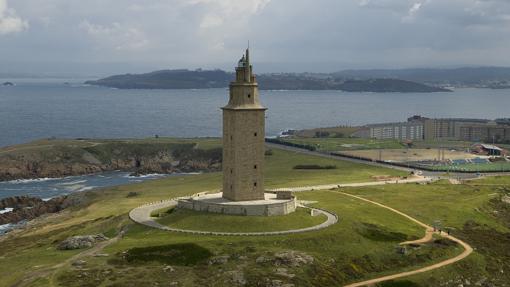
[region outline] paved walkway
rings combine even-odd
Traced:
[[[427,177],[418,176],[413,178],[405,179],[401,179],[382,181],[366,182],[362,183],[340,184],[335,184],[321,185],[311,186],[289,187],[272,189],[268,189],[268,191],[276,192],[277,191],[289,191],[296,192],[318,190],[326,190],[344,187],[356,187],[371,186],[375,186],[389,184],[396,184],[417,183],[421,183],[432,182],[434,179]]]
[[[305,228],[280,231],[256,232],[216,232],[212,231],[190,230],[174,228],[163,225],[155,221],[151,214],[154,211],[160,209],[173,207],[177,205],[177,199],[167,200],[143,205],[130,211],[129,216],[132,220],[140,224],[146,225],[146,226],[162,230],[185,233],[204,235],[235,236],[258,236],[279,235],[299,233],[319,230],[332,225],[338,222],[338,218],[337,215],[325,210],[303,206],[302,207],[310,209],[317,213],[326,215],[328,219],[321,224]]]

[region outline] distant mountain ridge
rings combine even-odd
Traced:
[[[352,70],[346,70],[332,73],[333,77],[352,79],[391,78],[417,82],[427,84],[445,86],[470,87],[486,87],[488,88],[506,86],[510,86],[510,68],[504,67],[463,67],[465,68],[442,69],[426,68],[404,69],[386,69]]]
[[[178,70],[163,70],[142,74],[133,74],[115,75],[95,81],[88,81],[84,84],[112,87],[122,89],[192,89],[215,88],[219,88],[226,87],[234,75],[221,70],[197,70],[193,71],[180,69]]]
[[[448,92],[449,90],[439,87],[430,86],[405,80],[397,79],[376,79],[348,80],[330,75],[314,74],[295,74],[289,73],[287,74],[263,74],[257,75],[257,79],[260,89],[265,90],[339,90],[353,92]],[[94,81],[87,81],[86,84],[110,87],[122,89],[194,89],[217,88],[227,88],[234,77],[234,74],[219,70],[163,70],[142,74],[132,74],[116,75]]]

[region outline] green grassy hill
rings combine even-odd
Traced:
[[[220,188],[221,173],[209,173],[197,175],[169,178],[87,192],[87,204],[35,221],[25,230],[12,233],[0,240],[0,286],[259,286],[275,286],[287,283],[297,286],[340,286],[347,283],[412,269],[458,255],[463,250],[459,246],[440,240],[401,252],[397,245],[402,241],[417,239],[424,235],[424,229],[401,216],[379,207],[341,194],[334,190],[297,193],[298,199],[316,201],[313,205],[333,211],[339,216],[340,222],[321,231],[283,236],[247,237],[201,236],[161,231],[132,223],[127,216],[129,210],[143,203]],[[429,224],[439,219],[444,226],[452,227],[454,234],[476,247],[476,252],[465,260],[452,266],[383,286],[441,286],[440,283],[467,279],[473,282],[484,279],[495,284],[508,281],[510,270],[508,258],[509,219],[508,206],[501,204],[500,197],[510,191],[509,178],[492,178],[454,186],[443,182],[426,185],[413,184],[341,189],[345,191],[379,201],[409,214]],[[273,155],[266,156],[266,187],[272,187],[370,181],[373,174],[399,175],[396,171],[363,165],[325,159],[273,149]],[[57,244],[69,236],[102,233],[114,238],[122,230],[123,235],[115,242],[97,253],[104,254],[98,257],[79,255],[82,251],[61,251],[56,249]],[[321,165],[334,164],[339,168],[332,170],[293,170],[295,163],[304,164],[316,163]],[[246,218],[229,221],[226,217],[222,224],[230,224]],[[138,196],[127,196],[131,192],[137,192]]]

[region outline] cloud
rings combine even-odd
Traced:
[[[96,0],[10,0],[0,0],[0,18],[15,18],[24,23],[28,22],[15,37],[0,37],[0,62],[13,60],[26,61],[79,61],[89,63],[128,63],[146,70],[165,68],[215,68],[230,69],[249,39],[258,71],[328,71],[349,68],[366,68],[465,65],[510,65],[510,59],[507,54],[510,49],[510,0],[504,0],[323,0],[319,1],[301,0]],[[10,33],[21,30],[9,28]],[[261,62],[265,62],[268,68],[263,68]],[[127,69],[118,72],[131,72]]]
[[[212,14],[210,15],[205,15],[200,24],[200,28],[205,28],[205,29],[209,28],[213,28],[222,25],[224,22],[224,18],[220,16]]]
[[[88,20],[85,20],[78,26],[90,36],[96,40],[99,45],[108,45],[113,46],[115,50],[137,50],[145,48],[149,45],[149,40],[147,39],[142,31],[136,28],[123,25],[117,22],[115,22],[108,26],[90,23]]]
[[[409,9],[407,15],[402,18],[402,21],[405,22],[412,22],[415,20],[415,16],[421,8],[422,8],[423,4],[422,2],[415,2]]]
[[[20,32],[28,28],[28,22],[20,18],[16,15],[16,11],[14,9],[10,9],[8,6],[7,0],[0,0],[0,34],[7,34]]]

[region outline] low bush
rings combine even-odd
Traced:
[[[213,253],[207,249],[196,244],[186,243],[182,244],[175,244],[134,248],[128,250],[125,255],[125,260],[130,263],[156,261],[165,264],[188,266],[192,266],[204,261],[211,257]]]
[[[373,224],[367,223],[361,223],[360,225],[355,227],[356,232],[364,237],[374,241],[382,241],[380,242],[389,241],[393,241],[400,242],[408,240],[408,236],[402,233],[390,231],[381,226]]]
[[[317,150],[316,146],[313,145],[296,143],[288,142],[284,140],[277,138],[266,138],[265,140],[266,142],[280,144],[288,146],[306,149],[311,151],[315,151]]]
[[[325,166],[314,164],[309,164],[307,165],[297,165],[292,168],[295,169],[307,169],[324,170],[329,170],[338,168],[335,166],[337,165],[323,165]]]

